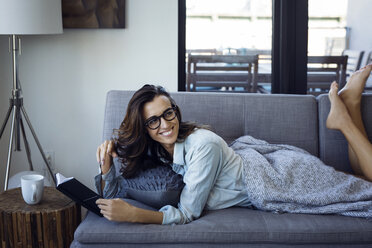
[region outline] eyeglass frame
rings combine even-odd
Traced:
[[[166,121],[170,121],[174,120],[177,116],[177,106],[172,105],[172,107],[168,108],[159,116],[153,116],[149,118],[149,119],[145,121],[144,125],[148,128],[152,130],[155,130],[159,128],[161,124],[161,118],[162,118]],[[173,110],[175,115],[174,116],[172,119],[166,119],[164,115],[170,110]],[[159,123],[158,127],[152,128],[149,126],[149,122],[154,120],[155,118]]]

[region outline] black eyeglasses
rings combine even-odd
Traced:
[[[161,118],[162,118],[167,121],[172,121],[176,116],[176,108],[174,105],[173,107],[166,109],[160,116],[156,116],[150,117],[147,121],[146,119],[145,126],[146,126],[151,129],[154,130],[158,128],[160,126],[161,122]]]

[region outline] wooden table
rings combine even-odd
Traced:
[[[17,188],[2,192],[0,195],[0,228],[1,248],[16,247],[41,247],[45,248],[60,247],[69,247],[73,239],[74,232],[81,220],[81,208],[53,187],[45,187],[42,200],[39,204],[33,205],[27,205],[22,198],[21,189]]]

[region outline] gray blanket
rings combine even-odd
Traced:
[[[332,167],[326,165],[318,158],[299,148],[287,145],[278,145],[270,144],[265,141],[259,140],[249,136],[243,136],[232,143],[231,146],[242,158],[244,162],[244,178],[247,188],[249,197],[255,207],[262,210],[280,212],[299,213],[322,214],[338,214],[347,216],[372,218],[372,183],[345,173],[337,171]]]

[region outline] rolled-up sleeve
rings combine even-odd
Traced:
[[[121,175],[117,176],[116,173],[114,166],[111,166],[110,170],[105,174],[100,174],[96,175],[94,179],[97,192],[103,197],[106,198],[114,198],[118,197],[123,198],[127,197],[126,192],[122,186],[122,183],[123,179]],[[101,179],[105,181],[105,186],[102,193]]]
[[[199,218],[205,206],[212,188],[214,185],[222,167],[221,163],[223,162],[221,147],[217,144],[212,142],[196,146],[188,151],[185,157],[185,162],[187,166],[187,169],[184,175],[185,188],[184,187],[180,197],[180,201],[177,208],[169,205],[162,207],[159,211],[163,212],[163,220],[162,224],[184,224],[192,221],[195,219]]]

